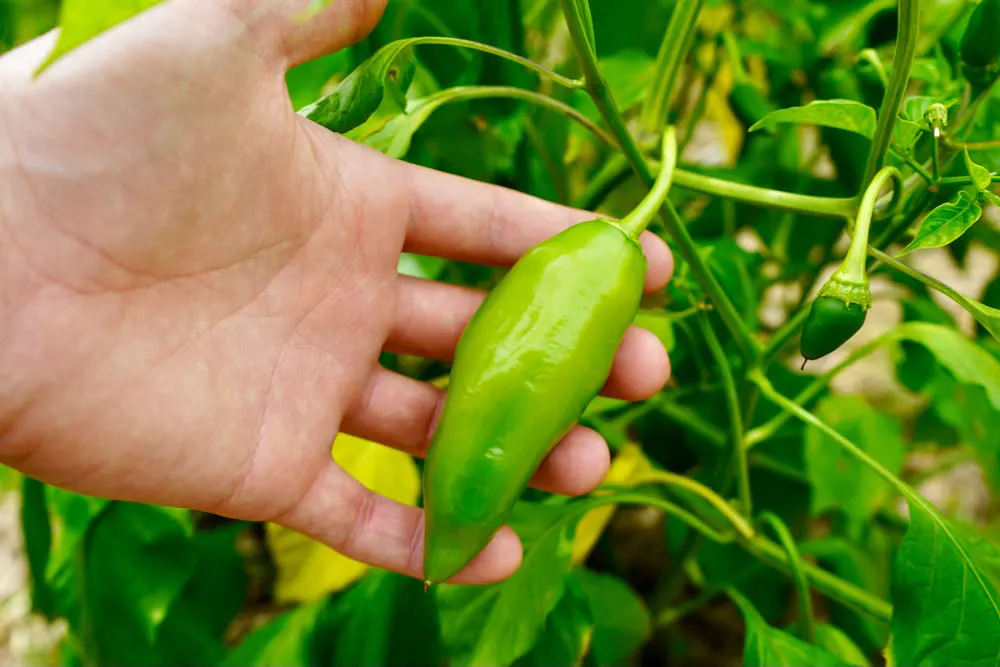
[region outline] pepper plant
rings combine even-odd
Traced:
[[[676,254],[675,277],[662,293],[644,297],[633,321],[659,335],[671,353],[672,380],[656,397],[638,404],[596,397],[579,418],[607,438],[614,456],[605,484],[586,497],[570,499],[527,489],[508,519],[526,547],[523,564],[509,580],[485,587],[424,583],[362,565],[272,525],[233,523],[211,516],[79,496],[26,479],[19,482],[34,613],[69,622],[56,661],[66,664],[370,665],[903,665],[1000,665],[1000,533],[991,490],[1000,487],[1000,289],[996,183],[1000,178],[1000,0],[482,0],[392,0],[379,26],[359,44],[292,69],[286,81],[298,114],[396,158],[502,185],[611,218],[629,219],[665,166],[673,175],[662,205],[641,214]],[[420,504],[422,462],[341,433],[333,456],[364,483],[398,500]],[[498,284],[498,270],[406,254],[400,272],[485,289]],[[85,0],[63,0],[63,31],[53,59],[110,26],[111,10],[70,11]],[[974,511],[931,497],[932,483],[970,469],[983,488]],[[447,382],[450,367],[430,360],[385,354],[384,365],[422,380]],[[975,290],[948,286],[947,268],[980,277]],[[30,3],[6,3],[8,26],[23,26]],[[663,137],[676,138],[676,164],[661,163]],[[8,46],[24,38],[24,27],[2,32]],[[557,388],[537,401],[562,405]]]

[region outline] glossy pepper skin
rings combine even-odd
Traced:
[[[976,7],[970,17],[960,42],[959,53],[963,63],[972,68],[995,70],[1000,66],[1000,39],[998,39],[998,30],[1000,30],[1000,0],[982,0]]]
[[[800,349],[802,356],[807,360],[813,360],[826,356],[842,346],[862,328],[867,316],[867,309],[860,304],[852,302],[833,296],[821,295],[813,303],[802,330]]]
[[[429,451],[424,474],[426,525],[424,580],[429,584],[445,581],[463,569],[486,545],[505,521],[545,456],[572,427],[606,381],[616,352],[640,305],[647,265],[639,243],[613,222],[599,219],[576,224],[534,247],[519,260],[485,300],[468,325],[457,346],[447,396]]]

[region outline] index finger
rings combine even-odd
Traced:
[[[509,189],[413,165],[402,163],[409,194],[409,225],[403,250],[410,253],[435,256],[472,263],[499,266],[509,266],[536,244],[576,223],[595,218],[596,214],[556,204]],[[673,261],[671,253],[664,241],[647,230],[640,238],[649,267],[645,286],[647,293],[665,287],[673,272]]]

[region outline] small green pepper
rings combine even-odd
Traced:
[[[813,360],[826,356],[839,348],[861,330],[873,302],[867,274],[867,255],[869,231],[876,201],[881,190],[890,179],[895,180],[895,187],[900,188],[900,174],[894,167],[885,167],[877,173],[865,191],[853,229],[850,246],[842,264],[823,286],[811,307],[804,324],[800,341],[800,351],[805,361]]]
[[[676,160],[676,141],[671,127],[665,135],[662,167],[654,187],[640,205],[620,223],[600,218],[576,224],[535,246],[518,261],[484,301],[461,336],[454,359],[447,395],[428,453],[424,476],[426,523],[424,578],[427,585],[444,581],[461,571],[488,543],[507,518],[545,456],[567,434],[606,381],[621,340],[639,310],[647,265],[638,237],[666,198]]]
[[[823,295],[817,298],[812,304],[809,316],[803,328],[801,339],[801,354],[807,360],[813,360],[826,356],[839,348],[861,329],[867,316],[867,310],[860,304],[832,296]]]
[[[733,80],[729,98],[730,107],[741,124],[748,128],[753,125],[775,109],[764,94],[754,83],[744,67],[739,49],[732,34],[728,31],[723,31],[722,37],[730,62]]]

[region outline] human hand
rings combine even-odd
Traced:
[[[0,58],[0,339],[0,461],[53,485],[96,496],[197,509],[239,519],[274,522],[298,530],[359,561],[418,577],[422,574],[423,511],[376,496],[331,461],[330,444],[338,430],[423,456],[444,392],[387,370],[377,363],[382,349],[449,361],[462,330],[485,295],[473,290],[397,275],[401,251],[500,266],[510,265],[532,245],[588,215],[507,190],[395,161],[316,126],[293,112],[283,80],[288,67],[345,46],[368,32],[379,18],[384,0],[339,0],[305,25],[291,19],[307,3],[295,0],[169,0],[74,51],[31,80],[55,40],[49,35]],[[585,493],[601,482],[608,465],[608,449],[598,433],[579,426],[554,449],[534,478],[535,487],[569,495]],[[622,344],[604,394],[630,400],[642,400],[660,390],[670,372],[666,353],[654,335],[633,327]],[[516,535],[507,527],[455,581],[471,583],[501,580],[517,569],[521,551]],[[646,233],[647,290],[662,289],[673,268],[664,242]]]

